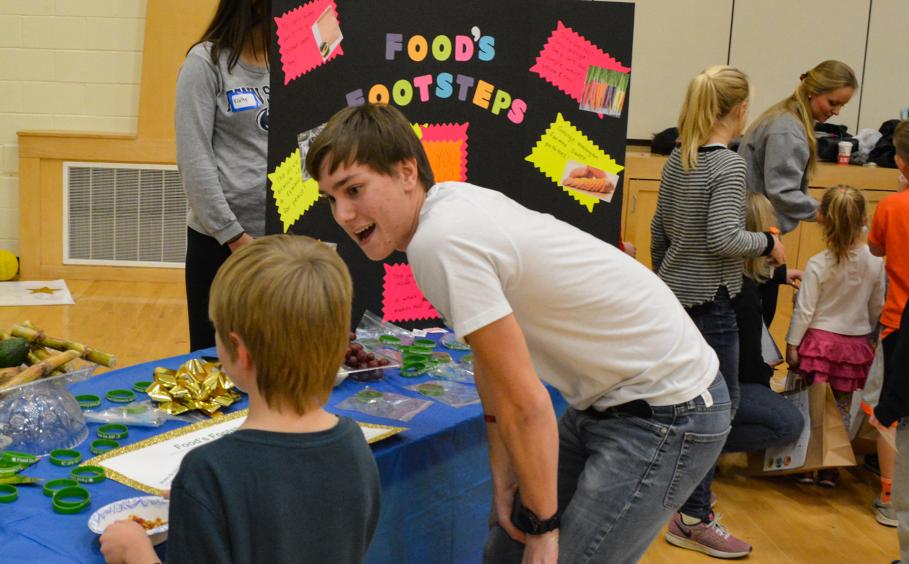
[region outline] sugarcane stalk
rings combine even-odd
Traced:
[[[58,354],[29,367],[23,371],[16,375],[1,386],[0,390],[3,390],[30,382],[45,375],[60,366],[79,357],[78,351],[69,350]]]
[[[34,350],[30,350],[27,355],[27,363],[31,366],[40,363],[42,360]]]
[[[6,381],[10,379],[23,370],[19,367],[11,367],[9,368],[4,368],[0,369],[0,386]]]
[[[72,350],[79,352],[80,356],[96,364],[100,364],[109,368],[113,368],[116,364],[116,357],[112,354],[88,347],[80,343],[58,338],[46,336],[40,331],[24,326],[20,324],[13,327],[13,335],[18,336],[30,342],[61,351]]]
[[[109,368],[115,367],[117,361],[115,355],[92,348],[86,347],[83,357],[88,360],[96,364],[102,365]]]
[[[43,347],[38,347],[32,351],[37,358],[41,361],[46,360],[54,355],[47,349]],[[55,375],[61,375],[66,373],[69,369],[69,363],[56,369],[50,374]]]
[[[10,331],[13,336],[19,337],[31,343],[35,343],[45,336],[39,331],[21,324],[13,326]]]

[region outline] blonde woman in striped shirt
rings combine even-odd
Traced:
[[[731,300],[740,291],[745,258],[767,255],[780,264],[785,261],[782,244],[774,234],[749,232],[745,227],[745,160],[727,147],[730,141],[740,135],[745,122],[749,101],[749,82],[740,70],[726,66],[715,66],[700,72],[689,85],[679,119],[680,146],[674,149],[663,168],[656,212],[651,225],[653,266],[656,273],[673,291],[717,355],[728,388],[734,414],[738,398],[738,332]],[[712,471],[708,473],[670,523],[666,538],[672,544],[722,558],[736,558],[750,554],[751,545],[731,535],[717,523],[711,510]]]

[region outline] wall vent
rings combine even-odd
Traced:
[[[185,259],[187,205],[180,175],[174,165],[120,164],[65,162],[64,167],[64,211],[63,215],[64,251],[64,264],[101,265],[145,267],[182,267]]]

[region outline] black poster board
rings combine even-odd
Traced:
[[[624,165],[634,9],[633,4],[567,0],[395,0],[373,1],[337,0],[273,0],[272,9],[278,29],[278,39],[272,43],[269,150],[269,171],[275,171],[298,147],[297,135],[320,125],[338,110],[368,98],[374,85],[385,85],[388,100],[416,124],[429,124],[423,138],[458,139],[466,127],[466,152],[461,139],[462,160],[466,153],[466,182],[498,190],[531,209],[549,213],[613,244],[619,241],[623,176],[619,171],[611,201],[581,202],[560,185],[572,166],[580,163],[577,146],[589,154],[591,143],[614,161],[616,172]],[[307,235],[333,243],[350,268],[355,288],[354,321],[368,308],[382,316],[385,265],[370,261],[335,223],[326,202],[318,201],[290,226],[288,232]],[[571,124],[567,140],[563,123],[546,137],[546,159],[535,159],[549,174],[527,159],[559,116]],[[267,233],[285,232],[270,182],[266,225]],[[451,149],[439,149],[440,158],[454,171]],[[590,71],[578,85],[578,68],[593,65],[605,70]],[[388,264],[407,263],[404,253],[396,253],[384,261]],[[554,164],[562,142],[575,147]],[[611,89],[605,83],[624,73],[626,82]],[[612,100],[608,108],[619,108],[617,117],[603,114],[603,102]],[[580,109],[582,100],[594,105],[601,113]],[[402,325],[439,325],[438,319]],[[443,128],[442,124],[461,124],[461,128]]]

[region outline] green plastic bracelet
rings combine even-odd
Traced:
[[[96,455],[99,455],[115,449],[121,445],[116,441],[111,439],[95,439],[90,446],[90,452]]]
[[[75,398],[79,404],[80,408],[85,409],[90,409],[99,406],[101,402],[101,398],[99,396],[91,394],[77,395]]]
[[[106,398],[110,401],[118,403],[127,403],[131,402],[135,400],[135,394],[132,390],[122,389],[116,389],[106,392]]]
[[[382,335],[378,338],[380,342],[387,345],[399,345],[401,342],[400,338],[392,335]]]
[[[118,440],[126,438],[128,435],[128,428],[126,425],[115,423],[107,423],[98,428],[97,433],[97,437],[104,439],[113,439]]]
[[[86,488],[79,486],[70,486],[57,490],[52,497],[52,505],[55,512],[63,514],[73,514],[78,513],[90,505],[91,496]],[[68,501],[73,498],[77,501]]]
[[[415,347],[427,349],[434,350],[436,346],[436,342],[432,339],[424,338],[415,338],[412,343],[412,346]]]
[[[428,383],[424,383],[417,386],[416,391],[423,395],[427,396],[431,396],[435,397],[443,395],[445,392],[445,388],[438,384]]]
[[[10,503],[16,501],[18,498],[18,490],[15,486],[7,484],[2,484],[0,487],[0,503]]]
[[[359,402],[367,403],[372,400],[382,397],[383,394],[379,391],[367,389],[368,390],[363,390],[357,393],[355,397]]]
[[[0,477],[7,477],[15,474],[27,467],[28,466],[22,463],[13,462],[9,460],[0,459]]]
[[[19,452],[10,450],[5,450],[0,458],[0,459],[12,462],[30,465],[38,461],[39,457],[32,454]]]
[[[72,479],[78,482],[91,484],[98,483],[105,480],[106,476],[105,471],[102,467],[98,466],[87,465],[74,468],[71,472]]]
[[[82,459],[82,455],[78,451],[71,449],[58,449],[50,451],[50,460],[52,464],[59,466],[72,466],[78,464]]]
[[[60,479],[56,479],[46,482],[43,487],[43,494],[51,498],[55,492],[66,487],[78,486],[78,482],[76,480],[68,478],[64,478]]]
[[[400,371],[403,377],[412,378],[422,375],[428,368],[428,363],[425,361],[419,361],[415,360],[406,362]]]
[[[150,381],[138,381],[133,384],[132,389],[137,392],[142,393],[146,393],[148,387],[149,387],[154,383]]]

